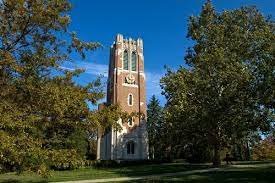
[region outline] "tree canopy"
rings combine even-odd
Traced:
[[[69,31],[68,27],[71,21],[69,15],[71,5],[68,0],[2,0],[0,4],[0,115],[0,171],[16,171],[31,170],[45,174],[48,168],[72,168],[80,166],[83,162],[85,153],[81,152],[81,143],[76,139],[85,138],[91,133],[95,133],[98,127],[106,127],[118,119],[119,110],[118,106],[110,106],[112,110],[107,108],[99,114],[90,110],[88,103],[96,104],[98,100],[104,97],[101,81],[98,79],[85,86],[81,86],[74,82],[73,77],[77,76],[83,71],[78,69],[74,71],[63,70],[60,66],[65,62],[72,61],[71,52],[79,53],[83,59],[87,51],[92,51],[102,46],[97,42],[84,42],[77,38],[76,33]],[[108,116],[108,121],[103,121],[104,116]]]
[[[232,142],[245,137],[251,133],[256,131],[269,132],[274,121],[275,75],[275,54],[274,50],[275,34],[275,27],[273,22],[269,18],[265,18],[255,7],[243,7],[239,9],[228,11],[217,13],[209,0],[203,7],[200,15],[191,17],[189,21],[188,37],[195,42],[193,47],[189,49],[185,58],[188,68],[181,67],[175,72],[168,70],[166,75],[161,81],[162,87],[167,100],[167,120],[172,124],[175,135],[182,138],[183,145],[188,142],[198,142],[202,143],[206,141],[214,152],[213,164],[220,165],[220,153],[224,148],[229,147]]]

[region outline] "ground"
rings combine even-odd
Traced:
[[[119,168],[100,169],[88,168],[83,168],[71,171],[53,171],[48,179],[44,179],[34,174],[25,172],[19,176],[13,173],[4,174],[0,174],[0,182],[9,183],[7,182],[22,183],[47,182],[81,180],[87,180],[115,178],[121,178],[125,177],[130,178],[128,182],[165,182],[174,181],[195,183],[200,182],[200,183],[209,182],[258,182],[265,183],[274,182],[275,168],[275,162],[238,162],[233,165],[227,166],[223,166],[217,169],[213,169],[210,164],[191,165],[179,163],[152,165],[147,165],[131,166]],[[131,180],[132,177],[138,177],[144,180]],[[147,175],[159,175],[154,177]],[[166,173],[173,173],[171,174],[164,174]]]
[[[268,183],[275,182],[275,163],[268,163],[258,162],[254,164],[248,164],[250,163],[245,164],[229,166],[216,171],[207,172],[203,173],[193,173],[186,175],[173,176],[157,178],[153,178],[149,179],[136,181],[137,182],[176,182],[199,183],[207,183],[211,182],[211,183],[215,182],[224,183],[236,183],[234,182],[243,183]]]

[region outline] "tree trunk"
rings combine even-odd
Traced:
[[[213,165],[214,166],[220,166],[221,164],[221,160],[220,155],[221,151],[219,146],[215,146],[214,149]]]
[[[246,152],[245,150],[246,154],[246,161],[249,161],[250,159],[250,154],[249,143],[247,140],[246,145]]]

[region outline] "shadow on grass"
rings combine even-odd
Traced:
[[[243,183],[271,183],[275,182],[275,169],[274,165],[269,167],[261,168],[242,168],[238,169],[234,168],[229,168],[224,171],[219,171],[203,173],[196,173],[188,175],[181,176],[167,177],[152,179],[143,180],[137,181],[130,181],[133,182],[137,182],[141,183],[150,182],[177,182],[198,183],[207,183],[211,182],[228,183],[236,183],[234,182]]]
[[[174,164],[160,164],[156,165],[148,165],[130,166],[109,170],[121,176],[128,177],[132,177],[148,175],[157,174],[170,173],[186,171],[200,169],[210,168],[210,166],[208,165],[192,165]]]
[[[135,177],[149,175],[157,175],[167,173],[183,172],[186,171],[211,168],[211,165],[191,165],[185,164],[179,163],[181,164],[159,164],[139,165],[135,165],[116,168],[102,168],[98,169],[92,168],[83,168],[75,170],[69,171],[53,171],[52,176],[47,179],[43,179],[36,175],[27,173],[22,175],[18,176],[12,173],[0,175],[0,182],[3,183],[35,183],[33,182],[45,183],[49,181],[57,181],[88,180],[105,178],[124,177]],[[139,181],[135,182],[191,182],[197,183],[216,182],[226,183],[241,182],[241,183],[248,182],[254,183],[255,182],[260,182],[264,183],[275,182],[274,176],[275,174],[275,165],[268,162],[255,163],[237,164],[243,166],[230,166],[232,167],[223,166],[222,171],[209,172],[205,173],[196,173],[185,175],[181,175],[170,177],[164,177],[145,180]],[[254,165],[256,166],[249,166]]]
[[[189,170],[209,168],[209,165],[194,165],[172,164],[150,164],[146,165],[134,165],[115,168],[83,168],[75,170],[67,171],[53,171],[48,179],[43,179],[37,175],[25,174],[17,176],[18,175],[12,174],[0,175],[0,183],[32,183],[37,182],[42,183],[56,181],[62,181],[81,180],[98,179],[103,178],[126,177],[132,177],[148,175],[157,174],[170,173]]]

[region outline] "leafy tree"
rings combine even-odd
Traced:
[[[109,115],[109,120],[106,124],[102,122],[102,117],[94,111],[89,110],[88,102],[94,104],[104,96],[100,80],[96,80],[85,86],[79,86],[72,79],[83,71],[78,69],[72,72],[60,69],[61,64],[67,61],[72,61],[71,52],[79,53],[81,57],[85,59],[85,52],[97,49],[101,45],[96,42],[84,42],[78,39],[75,33],[68,31],[70,20],[68,13],[71,9],[71,5],[68,0],[1,0],[0,5],[0,120],[0,171],[6,171],[15,170],[19,172],[25,170],[33,170],[45,175],[49,167],[60,168],[72,168],[80,166],[83,162],[85,153],[82,146],[86,146],[83,142],[85,134],[95,133],[98,127],[104,128],[115,120],[119,111],[118,106],[112,106],[101,115]],[[59,72],[57,76],[53,73]],[[79,135],[77,140],[76,135]]]
[[[189,49],[185,58],[189,68],[180,68],[175,72],[168,70],[167,74],[161,81],[167,101],[167,121],[172,124],[173,133],[178,137],[182,137],[182,143],[205,140],[214,152],[213,165],[220,165],[221,161],[221,151],[226,148],[238,139],[241,139],[256,131],[269,131],[274,120],[272,116],[274,113],[274,88],[275,84],[274,79],[274,55],[275,28],[274,24],[271,20],[267,19],[254,7],[244,7],[239,9],[217,13],[214,9],[210,1],[206,2],[199,16],[190,18],[189,24],[188,35],[195,43],[194,47]]]

